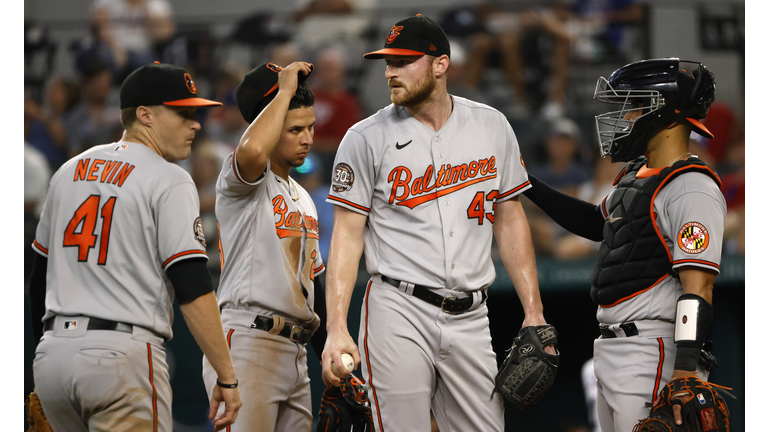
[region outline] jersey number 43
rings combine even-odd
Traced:
[[[95,246],[98,236],[95,231],[98,216],[102,217],[101,237],[99,246],[98,265],[105,265],[107,260],[108,246],[113,213],[117,197],[109,197],[100,208],[100,195],[91,195],[80,205],[69,222],[65,231],[63,245],[65,247],[78,247],[78,262],[86,262],[91,248]]]

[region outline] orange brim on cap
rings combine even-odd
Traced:
[[[383,55],[388,55],[411,56],[418,56],[425,55],[425,53],[417,51],[405,49],[391,48],[387,48],[365,54],[363,57],[367,59],[379,59],[383,57]]]
[[[177,101],[164,102],[163,105],[174,106],[182,106],[203,107],[222,106],[222,103],[214,101],[201,98],[186,98],[188,99],[175,100]]]
[[[703,136],[709,139],[713,139],[714,135],[699,121],[695,119],[691,118],[686,118],[686,120],[692,124],[694,131]]]

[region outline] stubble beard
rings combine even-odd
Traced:
[[[436,87],[437,81],[432,74],[431,68],[427,68],[424,75],[414,85],[412,91],[408,91],[405,87],[400,87],[403,91],[402,95],[396,96],[390,89],[390,97],[393,104],[397,106],[410,107],[418,105],[426,100],[432,93]]]

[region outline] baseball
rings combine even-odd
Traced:
[[[354,368],[354,362],[353,358],[350,354],[346,353],[342,353],[341,358],[343,364],[346,369],[351,372]],[[341,379],[343,376],[340,372],[336,367],[333,361],[331,366],[332,370],[332,373]]]

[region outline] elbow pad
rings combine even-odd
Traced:
[[[700,296],[693,294],[684,294],[678,299],[675,323],[675,340],[678,350],[675,362],[675,369],[686,370],[696,370],[701,351],[707,339],[713,320],[713,306]]]

